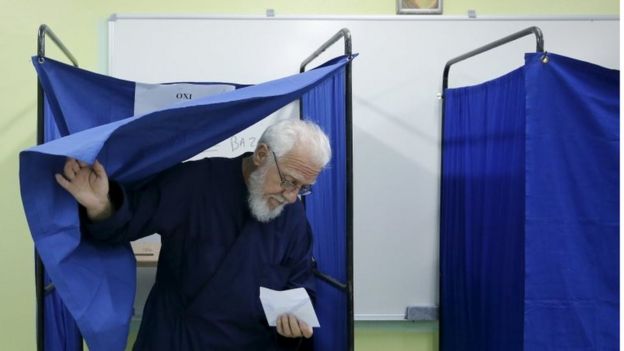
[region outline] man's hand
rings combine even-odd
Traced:
[[[86,209],[89,219],[96,221],[105,219],[109,217],[113,214],[113,207],[108,195],[109,191],[108,177],[103,166],[97,161],[91,166],[83,162],[68,158],[65,164],[62,175],[57,173],[55,176],[57,183],[66,190]]]
[[[313,334],[313,329],[306,324],[305,322],[298,320],[294,315],[285,314],[278,317],[276,324],[277,332],[281,335],[285,337],[294,338],[301,337],[310,338]]]

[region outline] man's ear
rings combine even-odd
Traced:
[[[270,152],[271,152],[267,144],[263,143],[259,143],[253,155],[253,161],[255,166],[258,167],[264,163],[268,157]]]

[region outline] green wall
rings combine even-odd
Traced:
[[[35,350],[35,306],[33,264],[33,247],[21,205],[18,184],[18,152],[35,144],[36,133],[36,78],[29,57],[36,53],[36,35],[38,26],[43,23],[48,24],[75,55],[83,68],[104,73],[106,65],[106,20],[113,13],[245,14],[263,15],[267,8],[273,8],[277,15],[312,15],[333,14],[356,15],[394,15],[396,0],[309,0],[305,1],[277,0],[272,1],[250,0],[233,1],[225,0],[183,0],[179,1],[151,0],[124,1],[120,0],[99,1],[77,0],[37,1],[32,0],[18,1],[0,0],[0,71],[2,78],[0,82],[0,226],[0,350]],[[464,15],[468,9],[476,9],[479,15],[619,15],[619,2],[615,0],[552,0],[548,1],[526,0],[505,1],[495,0],[444,0],[444,15]],[[428,350],[436,348],[431,336],[435,329],[421,328],[419,323],[358,323],[356,334],[358,351],[379,350],[381,345],[388,345],[388,350]],[[52,44],[47,47],[48,56],[57,58],[61,57]]]

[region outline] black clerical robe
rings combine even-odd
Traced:
[[[247,202],[248,191],[242,176],[242,156],[234,159],[211,158],[178,165],[137,186],[125,187],[111,181],[111,198],[118,208],[114,216],[102,222],[84,224],[86,234],[92,239],[109,243],[123,243],[155,233],[161,234],[162,244],[155,283],[146,302],[141,325],[133,350],[292,350],[300,342],[280,337],[273,327],[269,327],[259,301],[259,286],[280,290],[302,286],[314,297],[314,281],[311,271],[312,236],[302,203],[298,201],[285,207],[281,215],[268,223],[262,223],[251,217]]]

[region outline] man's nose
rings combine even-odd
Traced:
[[[300,188],[296,187],[293,189],[288,191],[284,190],[283,195],[289,203],[293,203],[297,200],[297,196]]]

